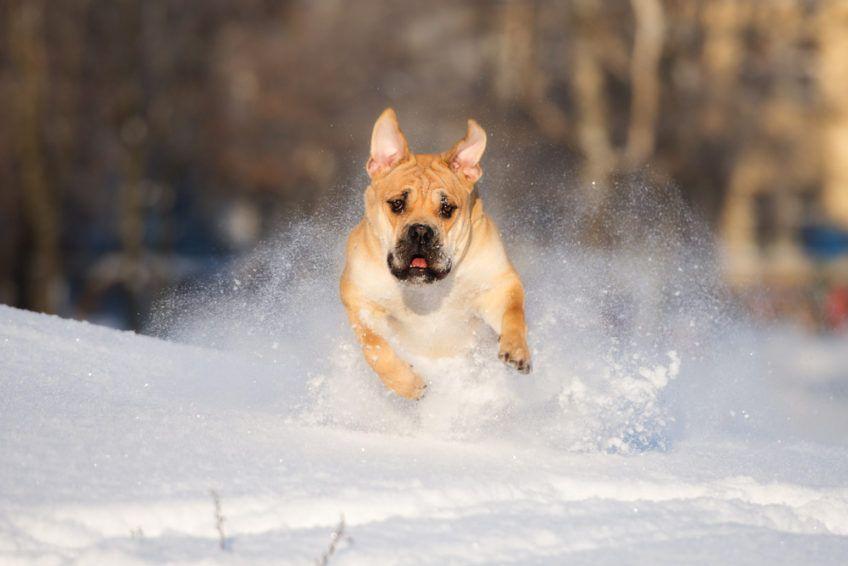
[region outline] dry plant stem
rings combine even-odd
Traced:
[[[218,494],[215,490],[210,490],[210,494],[213,500],[215,511],[216,529],[219,536],[219,545],[221,550],[227,550],[227,540],[223,526],[225,519],[222,513],[220,498]]]
[[[323,554],[316,562],[317,565],[322,566],[326,566],[342,540],[352,541],[352,539],[345,534],[346,527],[344,515],[341,515],[339,523],[331,535],[331,539],[330,544]]]

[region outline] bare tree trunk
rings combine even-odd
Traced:
[[[734,0],[712,0],[704,4],[701,25],[704,35],[701,66],[704,73],[704,84],[708,85],[708,95],[703,112],[701,126],[708,136],[716,136],[727,129],[728,105],[732,103],[737,87],[741,58],[746,51],[742,41],[742,31],[750,18],[751,4]]]
[[[589,35],[590,31],[597,23],[597,9],[594,2],[579,2],[578,34],[575,39],[574,86],[578,118],[577,129],[577,139],[584,158],[583,182],[593,186],[588,189],[590,202],[600,202],[605,191],[609,176],[615,166],[616,160],[615,151],[611,143],[609,129],[607,100],[602,67],[597,56],[595,43]]]
[[[770,181],[770,156],[753,150],[738,157],[728,184],[727,201],[720,222],[721,243],[723,247],[722,256],[726,276],[730,285],[742,287],[751,285],[762,275],[764,263],[757,245],[756,233],[757,229],[756,201],[760,188]]]
[[[602,246],[608,243],[609,235],[605,225],[607,208],[612,192],[610,177],[617,164],[617,156],[610,137],[609,110],[602,65],[597,51],[599,47],[592,33],[600,24],[597,2],[582,0],[574,4],[577,34],[574,41],[573,84],[577,119],[576,128],[577,143],[583,158],[581,177],[581,186],[587,207],[587,213],[581,230],[585,242],[595,245]]]
[[[823,197],[824,207],[829,217],[845,226],[848,226],[848,98],[846,98],[848,91],[848,4],[842,0],[828,0],[825,4],[820,15],[820,41],[821,47],[819,71],[818,77],[824,103],[823,145],[825,154]]]
[[[501,3],[498,9],[497,25],[499,29],[496,56],[496,70],[494,84],[495,95],[499,103],[506,105],[513,104],[524,98],[533,56],[533,26],[534,8],[533,3],[520,0],[508,0]]]
[[[27,2],[21,2],[11,10],[11,17],[8,26],[10,52],[18,82],[14,103],[16,107],[15,147],[19,163],[19,178],[25,223],[31,235],[32,252],[25,276],[27,301],[23,306],[44,312],[57,312],[61,271],[58,253],[59,237],[59,216],[56,196],[51,191],[47,181],[42,135],[44,103],[44,94],[47,88],[47,65],[43,34],[43,6],[40,0],[32,0]]]
[[[536,25],[537,11],[535,2],[523,0],[509,0],[501,4],[498,14],[498,37],[494,88],[496,98],[501,105],[518,104],[525,108],[543,135],[552,140],[565,143],[568,137],[568,122],[565,112],[548,97],[548,78],[538,64],[536,48]]]
[[[653,154],[655,141],[655,131],[660,98],[660,86],[659,65],[663,47],[665,30],[665,19],[662,5],[659,0],[631,0],[636,26],[632,60],[630,67],[630,82],[632,95],[627,143],[624,154],[624,161],[629,168],[638,168]]]
[[[125,7],[124,13],[128,44],[132,46],[132,56],[135,60],[131,72],[126,78],[127,82],[121,112],[117,118],[123,147],[122,171],[124,179],[121,187],[120,216],[120,232],[122,248],[120,272],[118,276],[128,293],[128,321],[132,329],[139,329],[141,321],[139,317],[145,289],[149,283],[150,274],[144,266],[144,213],[143,196],[146,158],[149,126],[146,115],[143,81],[144,65],[141,54],[145,37],[143,31],[145,9],[156,9],[155,5],[138,5],[131,3]]]

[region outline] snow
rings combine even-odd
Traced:
[[[0,307],[0,350],[2,354],[0,505],[0,562],[59,563],[69,560],[85,564],[168,562],[195,563],[304,563],[320,556],[343,512],[352,544],[343,542],[333,560],[342,563],[441,562],[446,560],[540,562],[563,558],[573,563],[696,562],[844,563],[848,550],[848,459],[845,447],[806,443],[745,443],[729,437],[718,441],[682,441],[669,450],[626,455],[575,452],[496,440],[471,442],[311,425],[296,417],[279,367],[241,356]],[[220,493],[229,548],[218,550],[210,488]]]
[[[527,285],[535,374],[513,374],[497,361],[491,336],[482,336],[470,357],[445,360],[412,360],[431,385],[424,400],[412,403],[387,394],[362,361],[335,294],[339,249],[325,227],[298,227],[213,284],[168,301],[154,330],[168,339],[149,337],[0,306],[0,563],[43,564],[300,564],[314,562],[327,550],[342,515],[346,524],[330,564],[457,563],[681,564],[846,564],[848,558],[848,339],[816,337],[785,328],[763,328],[734,318],[710,279],[710,270],[680,247],[653,245],[650,261],[635,254],[608,256],[571,247],[512,244]],[[220,549],[212,490],[219,497],[226,549]]]

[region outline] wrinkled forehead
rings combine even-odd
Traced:
[[[459,180],[439,154],[417,154],[413,158],[397,167],[379,183],[379,191],[384,192],[400,191],[406,189],[412,189],[423,192],[442,191],[461,199],[466,193]]]

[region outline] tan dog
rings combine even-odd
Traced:
[[[483,211],[483,205],[474,188],[482,173],[479,163],[486,146],[486,133],[475,121],[469,120],[466,136],[449,151],[441,154],[411,154],[393,109],[386,109],[376,122],[372,133],[370,158],[365,166],[372,182],[365,192],[365,216],[348,237],[346,265],[341,280],[341,297],[368,363],[389,389],[406,398],[420,398],[426,385],[388,342],[389,338],[401,351],[433,357],[454,355],[472,346],[479,321],[485,321],[499,336],[499,358],[524,374],[531,370],[530,352],[526,342],[523,286],[504,249],[495,224]]]

